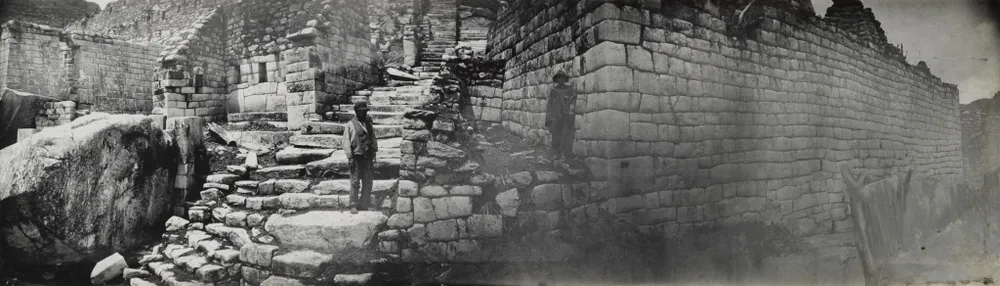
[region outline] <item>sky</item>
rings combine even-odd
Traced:
[[[881,23],[890,43],[903,45],[908,61],[912,64],[923,60],[927,63],[932,73],[940,77],[946,82],[958,84],[961,103],[967,103],[977,99],[991,97],[1000,90],[1000,27],[1000,0],[862,0],[866,7],[871,8],[876,17]],[[816,13],[823,16],[833,0],[812,0]]]
[[[933,73],[946,82],[958,84],[960,92],[960,102],[967,103],[977,99],[990,97],[1000,89],[1000,23],[1000,0],[863,0],[866,7],[870,7],[886,32],[890,43],[903,45],[909,61],[913,64],[925,60]],[[822,16],[834,0],[811,0],[818,15]],[[97,3],[103,8],[112,0],[88,0]],[[987,4],[993,1],[993,5]]]

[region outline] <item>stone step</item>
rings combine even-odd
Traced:
[[[404,112],[369,112],[368,115],[371,118],[374,125],[402,125],[404,120]],[[337,118],[341,121],[345,122],[356,117],[352,110],[351,112],[337,112]],[[375,136],[380,136],[377,132]]]
[[[305,165],[282,165],[276,166],[262,168],[253,173],[252,178],[259,181],[270,179],[298,178],[305,175]]]
[[[342,177],[346,177],[350,175],[350,171],[346,154],[342,151],[336,151],[328,158],[306,164],[306,170],[310,177],[319,178]],[[397,153],[399,149],[387,149],[378,151],[374,165],[374,179],[394,179],[399,177],[399,172],[401,164],[401,153]]]
[[[282,248],[305,250],[331,255],[336,259],[336,264],[366,264],[379,256],[376,250],[366,247],[366,241],[375,235],[376,229],[387,221],[388,217],[380,211],[362,211],[356,214],[339,211],[312,210],[288,215],[275,214],[270,216],[264,226],[265,231],[274,235],[282,244]]]
[[[227,203],[232,202],[233,207],[231,212],[227,213],[224,222],[226,226],[240,228],[257,227],[261,221],[259,215],[284,209],[301,211],[308,210],[337,210],[344,211],[351,207],[349,194],[326,194],[322,195],[310,192],[302,193],[288,193],[266,196],[251,196],[231,195],[227,196]],[[387,210],[391,207],[392,202],[386,199],[388,194],[395,190],[378,185],[374,185],[373,191],[370,200],[373,208],[376,204],[378,209]],[[249,220],[251,215],[259,216],[253,221]],[[338,188],[345,187],[339,184],[333,187]]]
[[[342,134],[344,130],[344,124],[339,122],[308,122],[303,125],[301,132],[303,134],[309,135],[314,134]]]
[[[169,278],[180,278],[176,282],[195,283],[190,285],[203,285],[198,283],[208,283],[207,286],[213,283],[239,282],[238,269],[238,256],[234,259],[230,253],[229,257],[230,262],[224,264],[229,266],[221,265],[222,261],[211,257],[193,248],[175,244],[171,244],[164,248],[165,255],[169,260],[149,263],[149,267],[156,274],[161,277],[162,281],[171,285]],[[232,249],[226,249],[230,252],[235,251]]]
[[[320,180],[286,179],[269,180],[258,183],[258,187],[254,188],[247,188],[248,193],[236,193],[228,195],[225,199],[228,204],[241,206],[245,204],[242,200],[252,197],[259,197],[276,196],[289,193],[312,193],[318,195],[344,195],[349,194],[350,184],[349,178],[342,179]],[[373,180],[373,193],[385,193],[394,191],[398,183],[398,179],[384,179],[382,180]]]
[[[269,121],[286,122],[288,119],[287,113],[281,112],[246,112],[242,113],[231,113],[227,115],[228,119],[230,123],[237,122],[262,121]]]
[[[332,149],[340,149],[342,144],[343,136],[339,135],[325,134],[313,134],[309,135],[295,135],[290,138],[290,144],[297,147],[319,148]]]
[[[369,112],[404,112],[407,108],[411,108],[411,105],[369,105],[370,109]],[[339,105],[337,109],[341,112],[349,112],[354,113],[353,105],[344,105]]]
[[[351,99],[352,104],[358,102],[362,101],[366,101],[373,105],[420,105],[424,100],[428,96],[420,95],[395,95],[391,96],[376,96],[366,97],[352,96]]]
[[[272,276],[269,280],[275,279],[275,285],[297,285],[295,281],[289,282],[287,280],[296,280],[284,277],[294,277],[300,279],[324,281],[330,285],[369,285],[372,275],[368,274],[361,277],[352,278],[342,273],[374,272],[376,266],[368,262],[358,263],[353,261],[345,262],[343,257],[337,257],[332,254],[319,252],[311,250],[282,250],[276,252],[272,258],[271,267]],[[352,284],[359,282],[363,284]]]
[[[348,122],[313,122],[306,124],[303,128],[302,133],[305,135],[320,135],[324,134],[343,135],[344,125]],[[378,139],[392,138],[401,136],[402,132],[402,125],[374,125],[375,132]]]
[[[314,161],[320,160],[330,156],[336,149],[305,148],[294,146],[289,146],[276,153],[276,159],[278,164],[287,165],[305,164]]]

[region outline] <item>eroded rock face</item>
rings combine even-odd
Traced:
[[[172,207],[179,198],[172,190],[176,152],[162,130],[154,126],[152,118],[135,115],[101,115],[84,116],[69,124],[51,128],[0,151],[0,211],[3,215],[0,221],[0,241],[4,242],[5,259],[17,261],[19,265],[33,265],[96,261],[110,254],[132,248],[161,231]]]

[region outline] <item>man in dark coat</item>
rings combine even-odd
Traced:
[[[570,157],[572,153],[573,140],[575,135],[575,107],[577,95],[573,86],[567,85],[569,77],[566,73],[560,71],[553,77],[553,81],[557,83],[550,93],[547,102],[547,110],[545,118],[545,126],[549,131],[551,136],[552,147],[557,159],[562,159]]]
[[[366,115],[369,109],[367,102],[357,102],[354,107],[356,116],[346,124],[344,129],[342,147],[349,159],[350,173],[350,200],[352,213],[356,213],[360,210],[367,210],[370,204],[374,169],[374,160],[378,151],[377,138],[373,127],[371,118]]]

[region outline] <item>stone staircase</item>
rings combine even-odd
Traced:
[[[363,211],[353,215],[349,211],[349,180],[341,169],[347,162],[309,169],[306,164],[335,158],[332,150],[291,146],[279,152],[277,165],[255,169],[244,166],[228,166],[228,171],[208,176],[199,200],[187,204],[187,220],[175,217],[168,221],[163,243],[142,259],[141,263],[154,277],[128,277],[130,285],[362,285],[378,279],[379,267],[387,262],[370,242],[388,218],[382,211],[392,207],[389,197],[399,188],[398,173],[383,172],[375,182],[371,201],[380,205],[373,211]]]
[[[371,202],[376,205],[374,210],[350,214],[349,209],[350,173],[347,156],[341,149],[344,123],[354,117],[353,105],[337,105],[336,122],[307,122],[300,131],[289,138],[289,146],[275,153],[275,164],[267,166],[228,166],[226,171],[207,176],[199,200],[186,203],[187,219],[175,217],[168,221],[163,241],[141,260],[142,268],[127,272],[148,274],[125,276],[130,285],[364,285],[384,283],[389,263],[382,253],[391,253],[390,245],[374,245],[370,243],[387,223],[386,211],[394,209],[392,196],[399,191],[416,192],[416,183],[399,180],[401,154],[403,113],[430,97],[430,81],[425,80],[409,86],[379,87],[357,92],[351,102],[368,100],[379,144]],[[241,113],[229,115],[231,122],[238,124],[261,121],[277,125],[288,118],[280,113]]]

